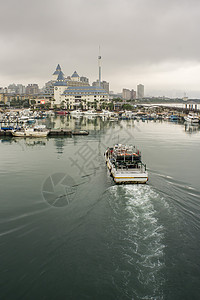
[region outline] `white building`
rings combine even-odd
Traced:
[[[73,81],[77,81],[80,82],[80,78],[77,72],[75,70],[71,77],[72,82]]]
[[[54,104],[58,106],[64,105],[66,108],[71,109],[75,109],[81,106],[85,109],[90,108],[99,108],[101,103],[110,101],[109,100],[109,96],[107,92],[101,87],[87,86],[68,86],[66,82],[62,73],[60,73],[56,82],[54,85],[54,100],[55,98]]]
[[[67,87],[67,84],[63,75],[62,70],[57,77],[57,80],[54,85],[54,101],[55,99],[54,103],[55,105],[60,106],[63,100],[64,100],[62,96],[61,96],[64,92]]]
[[[67,87],[64,92],[61,96],[62,101],[64,101],[69,108],[70,109],[78,108],[81,104],[84,109],[91,108],[99,108],[101,103],[110,101],[109,100],[109,96],[107,92],[102,88],[101,87],[85,86],[75,86],[71,87]]]

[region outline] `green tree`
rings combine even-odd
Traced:
[[[133,108],[134,107],[130,104],[123,104],[122,107],[124,110],[132,110]]]
[[[113,102],[109,102],[111,103],[108,103],[108,107],[110,111],[114,110],[114,106]]]

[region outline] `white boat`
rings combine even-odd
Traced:
[[[186,122],[198,124],[196,123],[199,123],[199,118],[197,114],[194,114],[190,113],[184,118]]]
[[[20,118],[20,121],[28,121],[29,117],[27,116],[23,116],[23,114]]]
[[[113,114],[112,114],[109,119],[111,121],[118,121],[119,120],[117,115]]]
[[[13,136],[16,137],[26,137],[25,130],[13,130],[12,133]]]
[[[87,110],[89,111],[85,111],[84,114],[85,116],[89,116],[96,117],[98,115],[96,111],[94,110]]]
[[[26,137],[46,137],[48,135],[49,131],[50,130],[44,129],[28,128],[29,129],[25,129],[25,133]]]
[[[73,116],[82,116],[83,114],[83,112],[79,110],[73,110],[75,111],[70,111],[70,114]]]
[[[38,125],[32,128],[26,128],[19,130],[14,130],[12,131],[12,135],[15,137],[46,137],[48,135],[49,131],[50,130],[47,130],[45,125]]]
[[[99,113],[99,116],[103,117],[107,117],[107,118],[111,117],[111,116],[113,113],[107,110],[101,110],[103,111]]]
[[[146,169],[146,165],[143,164],[141,160],[141,153],[135,148],[136,147],[119,144],[118,144],[113,147],[107,149],[105,155],[107,166],[116,184],[117,183],[146,183],[148,180],[148,173]]]

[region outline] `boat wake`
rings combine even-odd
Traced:
[[[163,299],[162,292],[162,285],[165,281],[162,277],[162,270],[164,267],[164,229],[163,225],[159,223],[158,213],[154,207],[155,202],[162,201],[163,207],[167,208],[167,204],[163,198],[148,185],[143,186],[139,185],[128,185],[124,186],[112,186],[107,192],[107,197],[111,210],[111,216],[110,225],[108,229],[108,235],[115,237],[108,243],[108,247],[114,254],[113,262],[114,272],[112,281],[116,288],[119,289],[123,299]],[[123,279],[123,283],[119,284],[119,280],[118,276]]]

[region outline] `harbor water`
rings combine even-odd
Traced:
[[[199,281],[200,277],[200,161],[199,157],[200,141],[200,127],[164,121],[141,121],[125,120],[113,122],[107,120],[103,121],[99,118],[91,119],[75,119],[64,116],[43,120],[48,126],[89,130],[89,136],[56,137],[46,138],[22,138],[0,137],[0,193],[0,251],[1,255],[0,300],[43,299],[95,299],[116,300],[165,299],[174,300],[199,299],[200,291]],[[115,185],[105,165],[104,155],[105,149],[115,143],[134,144],[142,151],[142,161],[148,165],[149,181],[144,185]]]

